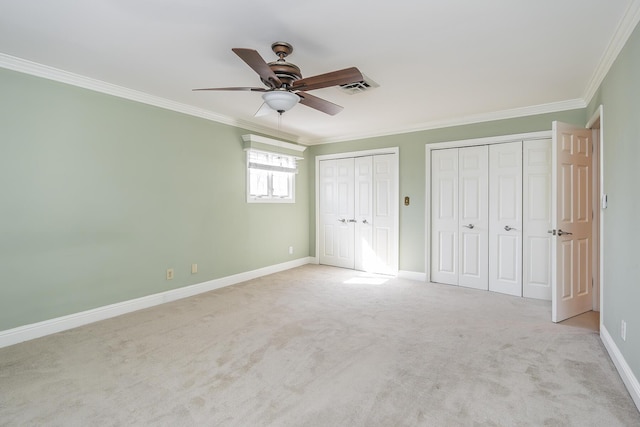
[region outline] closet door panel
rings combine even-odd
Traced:
[[[376,254],[374,246],[373,225],[373,160],[371,156],[355,158],[355,225],[355,269],[365,271],[374,269],[376,260]]]
[[[319,226],[319,253],[320,263],[325,264],[330,263],[332,258],[337,256],[337,239],[335,235],[337,231],[338,221],[336,202],[336,198],[337,184],[336,180],[337,174],[337,162],[333,159],[319,162],[319,196],[320,200],[319,207],[319,213],[320,217]]]
[[[552,229],[551,183],[552,167],[552,148],[551,139],[524,141],[523,146],[523,297],[551,300],[551,253],[552,235],[547,232]]]
[[[320,207],[319,262],[323,264],[354,269],[354,224],[348,221],[354,216],[354,159],[320,160],[319,180],[320,178],[319,191]]]
[[[522,142],[513,142],[491,145],[489,149],[489,215],[490,219],[489,232],[489,290],[522,297]]]
[[[458,202],[459,210],[458,221],[459,243],[459,257],[460,269],[458,283],[463,286],[479,289],[488,289],[488,151],[486,146],[460,148],[458,157],[459,171],[459,187]]]
[[[375,272],[389,274],[397,274],[398,264],[397,238],[396,234],[398,215],[397,208],[398,198],[398,187],[396,182],[397,170],[397,156],[393,154],[387,154],[373,156],[373,210],[372,214],[373,232],[373,249],[375,256]]]
[[[448,149],[444,150],[433,150],[431,160],[432,187],[431,222],[432,235],[431,242],[431,281],[454,285],[458,285],[458,228],[458,149]]]

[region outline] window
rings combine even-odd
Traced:
[[[273,153],[250,149],[247,152],[247,202],[295,203],[295,190],[296,158],[289,155]]]

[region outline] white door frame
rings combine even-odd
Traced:
[[[387,154],[396,154],[395,174],[396,194],[400,195],[399,188],[399,147],[390,147],[384,148],[368,150],[321,155],[315,157],[315,247],[315,263],[319,264],[319,234],[320,230],[319,223],[319,169],[320,161],[327,160],[350,158]],[[396,200],[395,207],[396,211],[395,216],[394,232],[395,236],[393,244],[395,245],[398,258],[396,261],[399,270],[399,200]]]
[[[604,208],[603,204],[604,190],[604,123],[603,121],[604,109],[603,105],[600,105],[587,123],[585,127],[589,129],[598,129],[598,140],[594,150],[594,160],[597,164],[598,174],[598,181],[594,187],[593,193],[598,195],[597,200],[594,196],[594,213],[596,217],[594,222],[598,223],[597,245],[594,245],[594,253],[597,258],[598,274],[596,278],[595,288],[597,293],[597,307],[594,303],[594,311],[600,311],[600,330],[603,330],[603,297],[604,289],[603,258],[604,222]]]
[[[431,267],[430,263],[431,239],[431,150],[450,148],[456,148],[483,145],[487,145],[496,144],[526,140],[545,139],[550,139],[553,133],[550,131],[543,131],[527,133],[489,137],[441,142],[437,143],[429,143],[425,145],[426,159],[425,168],[426,172],[425,199],[425,270],[427,283],[431,281]]]

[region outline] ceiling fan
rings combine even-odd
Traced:
[[[285,60],[288,55],[292,53],[293,48],[288,42],[274,42],[271,47],[273,51],[280,59],[267,63],[256,50],[243,48],[233,48],[232,51],[236,54],[259,75],[266,88],[260,87],[231,87],[194,89],[194,91],[245,91],[264,92],[262,96],[267,106],[281,114],[295,106],[298,102],[302,104],[330,115],[334,115],[342,111],[343,107],[318,97],[311,95],[307,91],[333,86],[355,83],[364,80],[362,73],[355,67],[348,68],[310,77],[303,78],[299,67]],[[262,107],[255,115],[261,115]]]

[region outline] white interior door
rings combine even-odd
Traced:
[[[524,141],[523,146],[523,297],[547,300],[552,300],[551,287],[552,235],[547,232],[552,229],[552,195],[552,146],[551,139]]]
[[[348,268],[354,268],[355,264],[354,249],[354,158],[345,159],[325,160],[319,162],[319,263]]]
[[[462,286],[487,290],[488,286],[488,171],[488,146],[481,146],[460,148],[458,155],[459,188],[458,215],[459,226],[458,230],[459,260],[459,267],[458,284]]]
[[[458,148],[435,150],[431,152],[431,231],[431,281],[440,283],[458,285],[458,231],[459,227],[458,216]]]
[[[522,297],[522,141],[489,145],[489,253],[489,290]]]
[[[553,122],[553,143],[556,157],[555,162],[554,188],[556,192],[555,227],[555,243],[552,247],[555,257],[555,272],[552,276],[552,321],[558,322],[590,310],[592,306],[592,205],[591,201],[592,193],[592,130],[578,128],[559,122]]]

